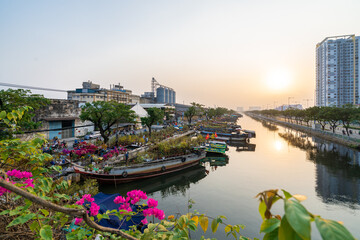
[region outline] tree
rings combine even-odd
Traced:
[[[95,127],[99,129],[100,133],[103,138],[105,143],[107,143],[111,134],[111,127],[118,123],[135,123],[136,116],[134,111],[130,109],[131,107],[124,104],[113,102],[96,101],[92,103],[87,103],[82,107],[82,111],[80,115],[80,119],[84,121],[88,120],[94,123]]]
[[[151,136],[151,126],[155,124],[157,122],[163,119],[164,117],[164,112],[160,109],[153,107],[155,108],[151,108],[147,109],[148,116],[146,117],[142,117],[141,120],[142,124],[144,124],[148,127],[149,131],[149,135]]]
[[[335,107],[327,107],[325,113],[326,118],[330,125],[333,132],[334,134],[336,128],[340,123],[340,113],[339,108]]]
[[[196,108],[196,115],[200,117],[201,119],[202,115],[203,117],[205,113],[205,109],[203,104],[200,104],[198,103],[193,102],[190,104]]]
[[[351,104],[347,104],[340,108],[339,109],[339,120],[342,122],[343,126],[346,130],[348,137],[349,135],[349,130],[351,122],[355,121],[355,120],[359,119],[360,115],[360,110],[352,105]]]
[[[192,121],[192,119],[196,114],[196,108],[195,106],[191,106],[184,114],[184,115],[187,119],[189,123],[190,125]]]
[[[16,132],[21,132],[27,130],[35,129],[41,126],[41,122],[36,122],[32,120],[35,116],[35,111],[46,105],[50,103],[50,100],[46,99],[41,95],[35,94],[31,94],[31,90],[17,89],[10,89],[6,90],[0,90],[0,111],[4,111],[8,113],[13,112],[11,111],[16,111],[22,107],[26,106],[30,107],[24,114],[21,119],[17,123],[17,127]],[[0,136],[1,139],[12,137],[5,131],[1,131]],[[5,124],[1,122],[0,127],[2,129],[6,128]]]

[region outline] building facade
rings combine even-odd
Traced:
[[[83,87],[72,91],[68,91],[68,100],[75,100],[83,102],[106,101],[114,101],[120,103],[128,104],[135,103],[140,103],[140,96],[132,94],[131,90],[124,89],[120,84],[115,85],[111,85],[109,89],[100,88],[100,85],[92,83],[91,80],[87,82],[83,82]]]
[[[327,37],[321,42],[317,44],[316,49],[316,106],[335,106],[339,107],[345,104],[360,104],[359,93],[359,41],[360,37],[353,35],[342,35],[344,36]]]
[[[81,111],[81,107],[84,103],[79,102],[74,100],[54,99],[50,99],[51,103],[35,111],[35,116],[34,121],[37,122],[42,121],[42,126],[37,130],[44,135],[46,139],[52,139],[56,137],[60,139],[67,138],[82,136],[90,132],[94,131],[94,126],[92,122],[88,121],[81,121],[80,118]]]

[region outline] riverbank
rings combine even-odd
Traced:
[[[341,144],[352,148],[359,149],[360,149],[360,141],[357,139],[352,139],[348,136],[344,136],[321,130],[315,129],[305,126],[287,122],[272,118],[261,115],[250,113],[244,113],[248,116],[254,119],[262,120],[271,122],[282,126],[291,128],[295,130],[301,131],[306,133],[323,139],[329,141]]]

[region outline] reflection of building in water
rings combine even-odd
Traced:
[[[356,150],[335,143],[331,143],[318,138],[301,137],[301,133],[295,131],[295,132],[280,133],[278,134],[292,145],[306,151],[308,160],[315,162],[316,172],[316,185],[315,189],[319,197],[326,203],[340,203],[349,205],[352,209],[356,203],[356,205],[360,204],[360,153]]]
[[[337,201],[351,203],[360,203],[360,180],[357,178],[349,178],[346,170],[342,170],[332,171],[326,165],[316,164],[316,190],[317,194],[321,197],[324,202],[329,203]]]
[[[360,155],[358,151],[338,144],[326,142],[317,138],[313,139],[316,144],[318,152],[309,160],[314,160],[316,163],[316,193],[322,198],[324,202],[332,202],[336,201],[360,204],[360,170],[359,159]]]

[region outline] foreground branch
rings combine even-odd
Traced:
[[[18,187],[8,182],[1,178],[0,179],[0,186],[5,188],[29,200],[34,203],[57,212],[61,212],[71,216],[76,217],[83,218],[88,226],[102,232],[107,232],[119,235],[125,239],[134,240],[138,240],[138,239],[120,230],[101,226],[96,223],[97,222],[92,221],[85,210],[86,209],[78,209],[66,208],[53,203],[47,201],[26,191],[25,191]]]

